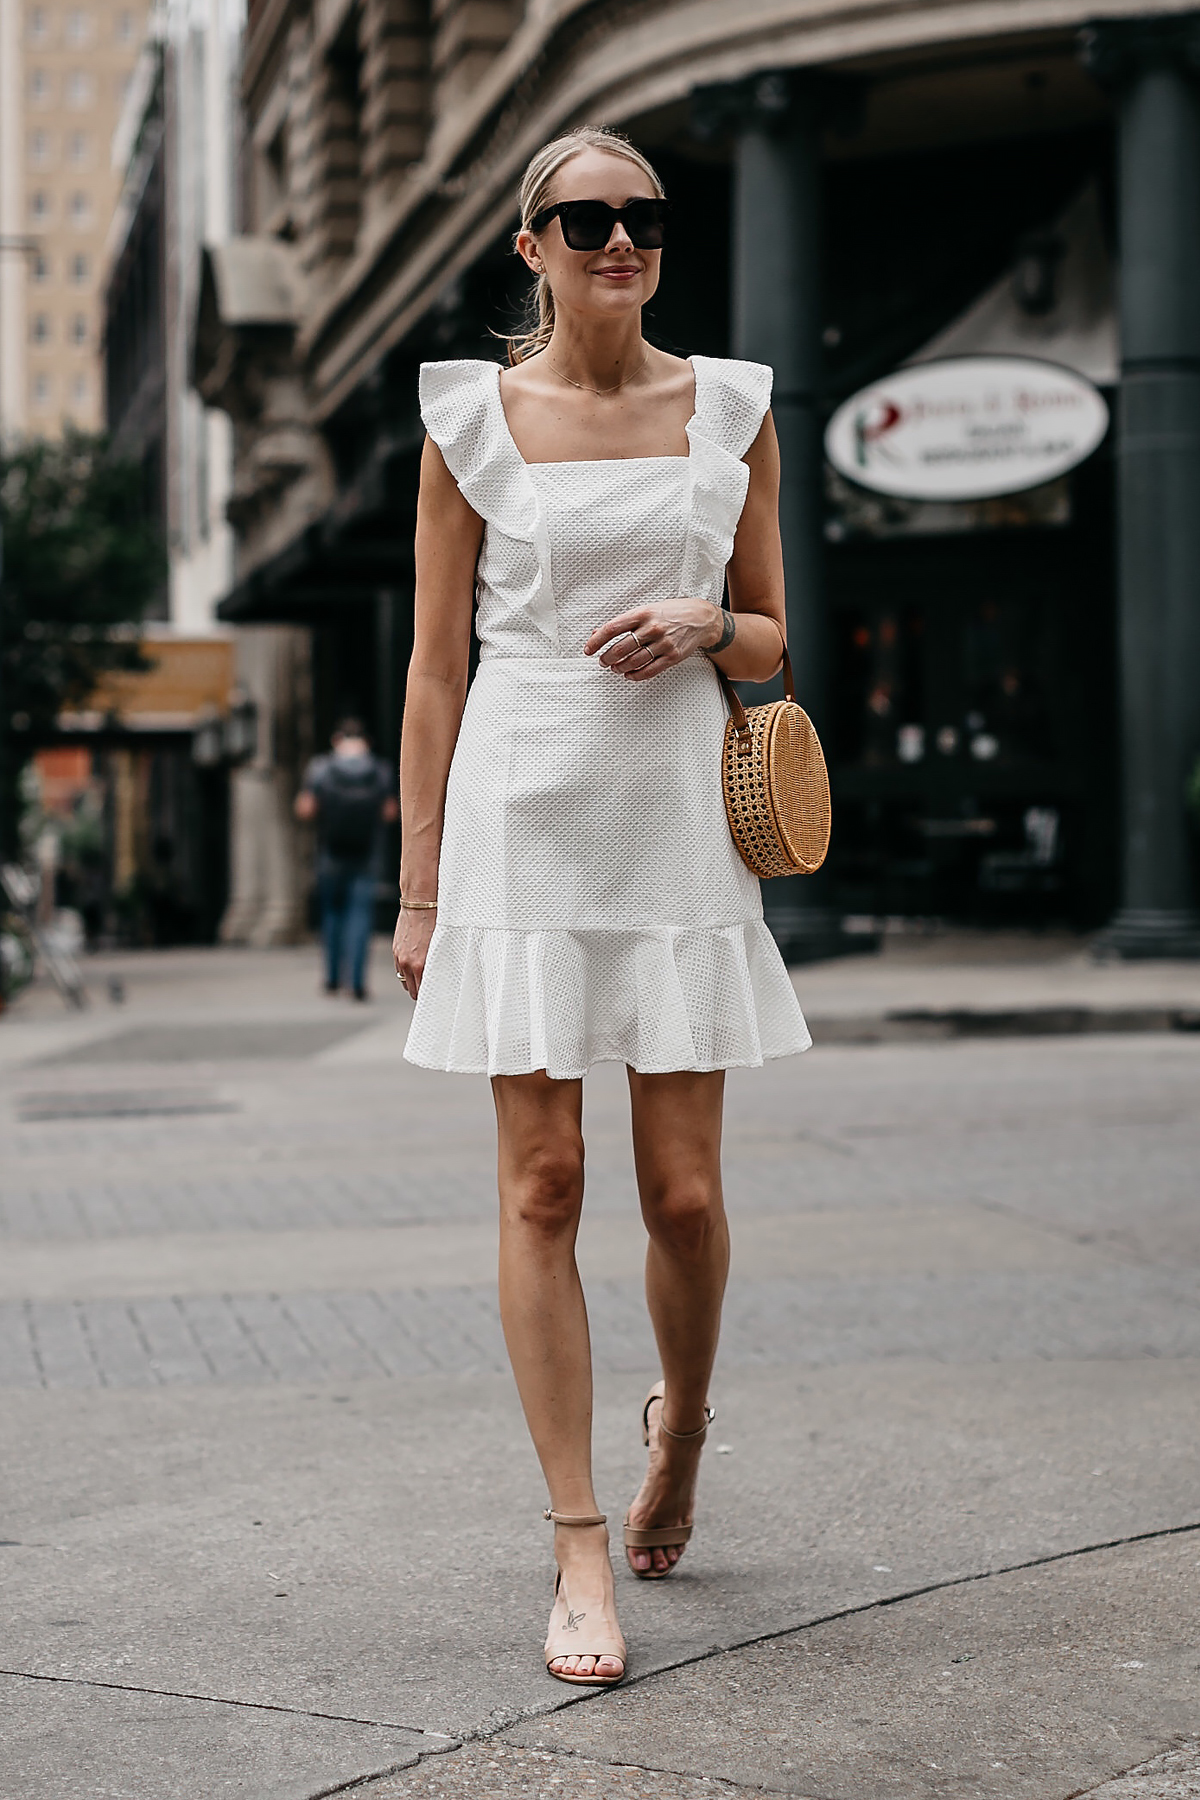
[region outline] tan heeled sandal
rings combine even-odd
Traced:
[[[610,1687],[622,1682],[626,1671],[627,1649],[623,1636],[590,1638],[585,1648],[578,1639],[579,1624],[587,1617],[585,1613],[575,1614],[562,1594],[562,1571],[558,1570],[554,1593],[556,1611],[560,1599],[566,1609],[566,1621],[555,1630],[553,1612],[544,1650],[547,1670],[554,1678],[569,1684]],[[605,1656],[621,1662],[621,1671],[618,1675],[585,1674],[555,1671],[550,1665],[553,1661],[572,1656],[594,1656],[597,1662]],[[607,1514],[573,1516],[560,1514],[547,1507],[542,1516],[549,1522],[566,1527],[586,1527],[607,1524]]]
[[[629,1556],[629,1551],[676,1547],[682,1553],[693,1532],[693,1524],[646,1528],[633,1527],[629,1523],[627,1513],[624,1528],[624,1542],[631,1571],[639,1578],[649,1580],[661,1579],[673,1572],[680,1559],[661,1570],[652,1566],[646,1570],[637,1569]],[[668,1437],[677,1442],[695,1441],[704,1437],[716,1415],[715,1408],[706,1403],[704,1424],[691,1432],[677,1433],[666,1427],[660,1415],[659,1430]],[[665,1384],[661,1379],[650,1390],[642,1409],[642,1442],[649,1448],[649,1412],[654,1400],[663,1400]]]

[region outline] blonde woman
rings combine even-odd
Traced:
[[[764,681],[781,666],[785,614],[770,370],[756,364],[670,356],[645,342],[641,311],[656,290],[669,214],[661,183],[646,159],[620,135],[586,128],[549,143],[525,173],[516,250],[536,278],[536,323],[510,347],[510,367],[470,360],[423,366],[420,405],[427,430],[418,507],[416,617],[401,749],[402,905],[394,945],[396,971],[417,1003],[405,1055],[425,1067],[490,1075],[499,1130],[500,1302],[509,1356],[548,1489],[558,1575],[544,1658],[553,1677],[598,1687],[620,1681],[626,1668],[604,1517],[596,1506],[591,1463],[592,1378],[588,1322],[574,1251],[583,1198],[582,1078],[595,1061],[627,1064],[637,1182],[648,1239],[645,1288],[663,1370],[642,1411],[649,1466],[625,1522],[627,1564],[645,1580],[670,1575],[689,1538],[729,1254],[719,1169],[724,1070],[803,1050],[811,1041],[785,969],[763,921],[758,883],[738,858],[724,815],[719,765],[725,711],[712,661],[737,680]],[[472,619],[482,647],[478,674],[466,696]]]

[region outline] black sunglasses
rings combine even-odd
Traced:
[[[581,200],[557,203],[537,213],[530,222],[530,230],[536,235],[544,231],[556,217],[560,220],[564,242],[571,250],[590,252],[602,249],[610,242],[616,222],[621,221],[633,246],[638,249],[660,249],[664,244],[669,202],[660,198],[639,198],[628,201],[623,207],[615,208],[600,200]]]

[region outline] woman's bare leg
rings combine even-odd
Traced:
[[[582,1082],[556,1081],[541,1073],[493,1078],[499,1145],[500,1240],[499,1293],[504,1334],[525,1415],[546,1479],[552,1510],[570,1516],[597,1512],[591,1461],[592,1375],[587,1313],[574,1253],[583,1197]],[[616,1611],[606,1529],[601,1526],[555,1528],[555,1552],[574,1616],[588,1619],[602,1636],[616,1636]],[[571,1656],[554,1662],[566,1672],[618,1674],[621,1665],[609,1657]]]
[[[635,1159],[642,1209],[649,1236],[646,1266],[646,1294],[664,1375],[664,1400],[650,1414],[650,1455],[646,1476],[630,1511],[630,1523],[643,1528],[692,1523],[695,1487],[703,1439],[681,1444],[658,1430],[661,1418],[676,1432],[691,1432],[701,1426],[719,1334],[721,1309],[729,1263],[729,1241],[721,1184],[720,1159],[724,1072],[645,1075],[629,1070]],[[628,1553],[634,1569],[665,1569],[678,1560],[681,1550],[669,1547]]]

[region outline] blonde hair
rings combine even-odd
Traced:
[[[554,139],[534,155],[525,171],[520,188],[520,230],[529,231],[533,218],[552,202],[553,182],[561,169],[584,150],[593,149],[621,157],[638,168],[650,181],[657,197],[665,197],[664,185],[652,165],[625,135],[605,127],[581,126]],[[554,297],[546,274],[539,275],[529,297],[525,330],[507,337],[509,364],[515,365],[544,349],[552,336],[555,320]]]

